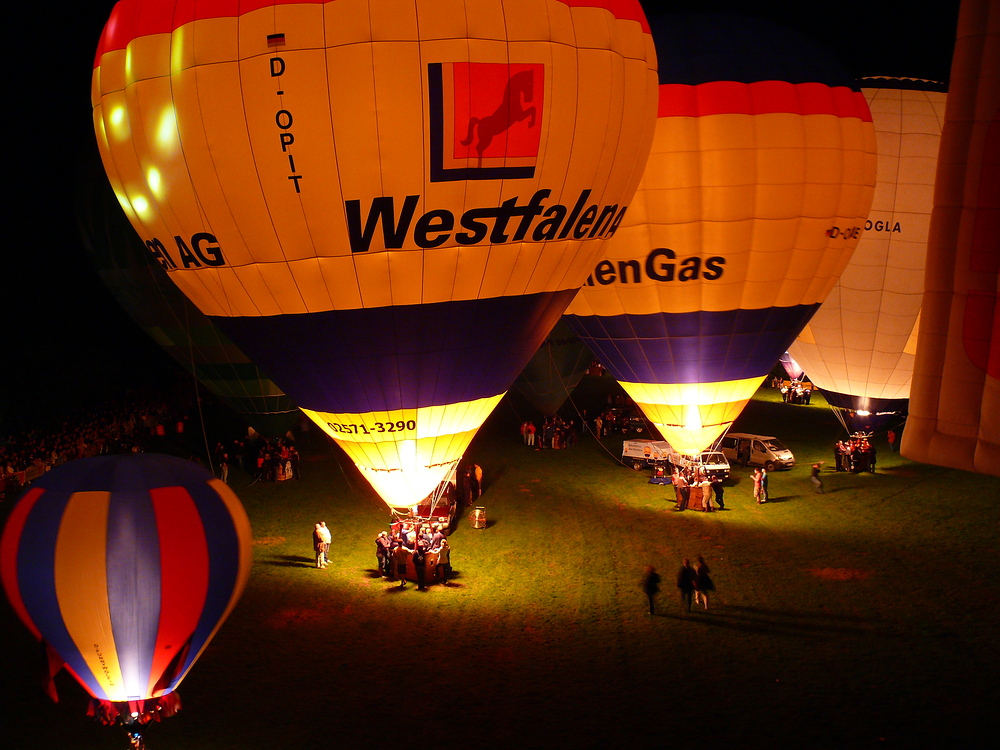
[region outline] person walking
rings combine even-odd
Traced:
[[[644,572],[642,583],[642,588],[648,599],[649,615],[655,615],[655,605],[654,600],[660,589],[661,578],[653,566],[647,565]]]
[[[824,494],[823,484],[820,475],[820,468],[825,462],[822,461],[812,464],[811,471],[810,480],[814,485],[818,494]]]
[[[695,587],[696,575],[696,571],[692,567],[688,558],[684,558],[677,575],[677,587],[680,591],[681,595],[682,606],[686,606],[687,611],[690,612],[692,607],[692,599]]]
[[[702,556],[699,556],[697,565],[695,568],[695,603],[702,603],[707,611],[709,594],[716,589],[710,575],[710,571],[709,567]]]

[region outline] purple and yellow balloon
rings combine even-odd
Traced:
[[[651,22],[659,63],[659,113],[652,151],[633,206],[567,313],[573,327],[675,449],[696,456],[725,431],[833,286],[855,247],[871,203],[875,179],[875,141],[868,105],[850,77],[831,55],[798,35],[765,22],[728,16],[665,16]]]

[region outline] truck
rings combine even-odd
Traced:
[[[724,479],[730,475],[730,465],[723,453],[716,450],[707,450],[696,456],[681,455],[665,440],[638,439],[623,441],[622,462],[636,470],[640,470],[646,466],[663,467],[669,474],[675,468],[689,469],[699,465],[707,476],[719,476]]]
[[[674,451],[668,442],[663,440],[659,441],[648,439],[623,440],[622,457],[622,463],[638,471],[647,466],[664,466],[669,463],[669,455]]]

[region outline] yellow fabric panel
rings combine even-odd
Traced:
[[[366,4],[370,9],[371,38],[373,42],[388,41],[415,41],[419,38],[417,21],[416,4],[412,2],[400,3],[396,0],[368,0]]]
[[[98,683],[104,689],[106,698],[113,701],[126,700],[128,695],[117,654],[112,627],[106,584],[106,540],[110,492],[79,492],[73,494],[65,506],[57,539],[54,569],[56,595],[69,636],[79,646],[81,655]]]
[[[918,312],[917,317],[915,321],[911,332],[904,347],[904,353],[908,355],[915,355],[920,327],[920,313]]]
[[[423,275],[423,262],[424,254],[416,251],[391,251],[386,254],[388,260],[389,282],[391,294],[392,305],[415,305],[423,302],[421,286],[419,282]],[[450,297],[451,289],[447,289]]]
[[[689,384],[661,384],[621,382],[622,386],[633,400],[637,402],[655,404],[685,404],[710,405],[725,401],[734,401],[750,398],[763,381],[762,376],[739,380]]]
[[[426,497],[459,461],[479,428],[504,394],[493,397],[449,405],[361,414],[331,414],[302,409],[306,414],[340,445],[390,507],[410,507]]]
[[[170,58],[171,34],[163,33],[139,37],[130,42],[126,49],[124,71],[126,85],[141,80],[168,76],[170,71]]]
[[[376,129],[368,137],[377,137],[382,176],[382,195],[402,196],[423,193],[425,134],[410,124],[419,120],[424,104],[426,70],[421,61],[421,50],[418,44],[382,42],[372,45],[376,106]],[[356,169],[359,165],[355,162],[347,165]],[[418,210],[425,211],[431,206],[421,206]]]
[[[191,33],[184,35],[185,49],[183,67],[207,66],[239,59],[239,42],[238,31],[239,19],[234,17],[200,19],[187,25]]]
[[[712,446],[727,430],[732,422],[709,425],[696,430],[676,427],[671,425],[655,423],[655,425],[665,440],[676,450],[683,455],[697,456],[704,450]]]
[[[302,297],[306,310],[328,310],[335,309],[329,290],[330,286],[343,286],[345,292],[356,291],[357,287],[354,281],[353,267],[347,266],[345,270],[351,275],[344,277],[332,270],[338,265],[334,261],[343,259],[317,258],[309,258],[302,260],[289,262],[288,266],[293,282]],[[324,269],[331,269],[327,273]]]
[[[212,217],[211,230],[228,249],[230,234],[236,234],[252,251],[252,260],[276,260],[281,258],[281,251],[261,188],[255,165],[257,156],[246,136],[246,113],[242,96],[240,68],[235,62],[195,68],[195,101],[177,102],[178,115],[183,111],[190,113],[190,118],[179,117],[179,123],[186,123],[189,127],[181,126],[181,141],[185,148],[185,157],[195,183],[199,185],[198,196],[202,198],[201,185],[206,185],[212,192],[201,202],[205,216]],[[203,130],[207,140],[197,144],[204,149],[192,154],[187,149],[189,133],[195,129]],[[269,106],[267,120],[273,123],[273,108]],[[238,265],[232,260],[226,256],[230,265]],[[230,225],[220,223],[232,221]]]
[[[267,43],[268,34],[285,33],[287,38],[292,37],[291,42],[298,49],[308,48],[321,49],[326,43],[324,36],[324,26],[325,8],[334,3],[303,3],[301,4],[278,4],[261,8],[239,16],[239,32],[241,36],[240,51],[241,60],[256,56],[269,57],[282,54],[282,47],[269,47]]]

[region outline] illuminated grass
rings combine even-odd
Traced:
[[[151,748],[224,748],[373,747],[414,734],[442,747],[612,747],[644,739],[682,747],[859,747],[879,745],[911,747],[936,740],[950,747],[979,747],[997,701],[998,527],[1000,480],[912,463],[880,446],[879,475],[825,474],[827,494],[814,494],[806,465],[827,459],[841,428],[824,404],[788,407],[765,390],[736,425],[738,429],[777,435],[795,451],[800,467],[771,475],[772,503],[758,508],[740,470],[728,486],[724,513],[674,513],[664,487],[647,484],[645,475],[620,466],[589,437],[570,451],[531,451],[517,442],[517,417],[505,402],[487,424],[468,456],[485,468],[488,529],[477,532],[461,520],[452,537],[456,586],[398,590],[372,575],[375,537],[388,515],[356,472],[321,443],[303,439],[302,482],[250,487],[241,473],[234,483],[254,523],[255,563],[249,588],[237,609],[181,687],[184,711],[149,731]],[[30,639],[4,606],[0,629],[4,637],[3,693],[9,734],[17,747],[123,748],[120,734],[83,718],[82,691],[60,678],[66,702],[52,707],[31,685]],[[710,561],[718,589],[707,613],[682,614],[672,581],[679,558],[702,554]],[[325,572],[311,568],[310,529],[322,518],[334,530],[333,564]],[[648,617],[638,579],[645,564],[656,564],[664,578],[659,617]],[[608,438],[607,450],[620,454],[620,439]]]

